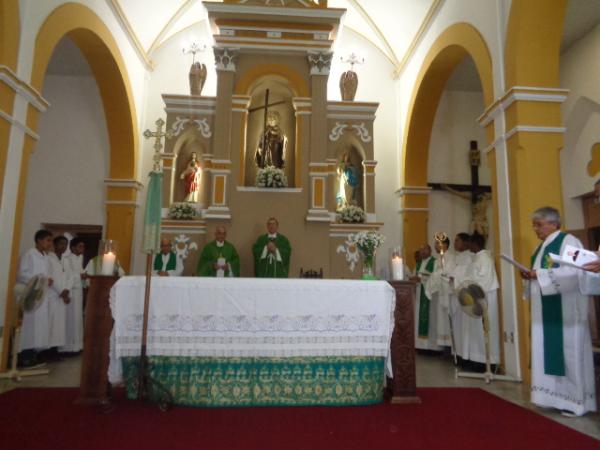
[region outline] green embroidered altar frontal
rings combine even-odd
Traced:
[[[383,398],[384,358],[356,356],[329,357],[243,358],[230,358],[165,356],[149,356],[151,376],[172,393],[175,404],[208,407],[261,406],[365,405],[381,402]],[[138,357],[123,357],[122,362],[124,380],[128,398],[137,398]]]

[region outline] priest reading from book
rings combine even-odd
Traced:
[[[415,314],[415,348],[422,350],[426,350],[441,351],[442,349],[437,342],[437,323],[438,317],[437,300],[434,305],[432,300],[427,294],[426,286],[430,277],[434,270],[435,262],[430,245],[424,244],[420,249],[420,259],[417,263],[415,271],[416,275],[411,279],[417,283]]]
[[[579,268],[555,264],[550,257],[550,253],[562,255],[567,244],[582,249],[582,243],[574,236],[560,231],[560,216],[558,211],[551,207],[544,207],[535,211],[532,217],[534,232],[542,242],[531,257],[531,270],[521,272],[522,277],[529,282],[524,292],[531,303],[531,402],[539,406],[555,408],[562,411],[565,416],[580,416],[589,411],[596,411],[596,400],[593,359],[590,331],[588,325],[588,297],[580,293],[578,277]]]
[[[172,245],[170,240],[162,237],[160,247],[160,251],[154,258],[152,274],[160,276],[181,276],[183,272],[183,263],[182,259],[178,257],[176,253],[172,251]]]
[[[227,229],[223,226],[218,226],[215,230],[215,239],[204,246],[197,268],[197,275],[209,277],[239,277],[240,271],[240,262],[238,253],[233,245],[226,240],[227,234]]]
[[[265,278],[288,278],[291,251],[291,247],[287,238],[278,232],[279,223],[276,218],[272,217],[267,222],[267,233],[259,237],[253,246],[253,253],[255,265],[255,276]]]

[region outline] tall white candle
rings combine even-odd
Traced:
[[[395,280],[401,280],[404,278],[403,263],[402,258],[397,256],[395,256],[392,260],[392,279]]]
[[[109,276],[114,274],[114,271],[116,259],[116,255],[113,252],[109,252],[103,255],[101,273],[103,275],[109,275]]]

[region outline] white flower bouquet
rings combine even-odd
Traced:
[[[256,187],[276,188],[280,188],[287,187],[288,181],[286,176],[283,170],[272,166],[267,166],[267,167],[259,169],[256,176]]]
[[[169,219],[178,220],[191,220],[195,217],[196,213],[195,207],[191,204],[186,202],[176,202],[171,205],[169,209],[168,216]]]
[[[362,208],[358,206],[354,205],[347,205],[337,210],[336,214],[337,216],[337,221],[343,223],[364,223],[366,220],[366,215]]]
[[[385,236],[373,230],[367,231],[359,231],[358,233],[352,234],[348,236],[348,240],[354,244],[366,258],[373,258],[373,256],[379,247],[381,247],[385,241]]]

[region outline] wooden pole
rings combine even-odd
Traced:
[[[146,276],[144,300],[143,321],[140,362],[139,375],[138,399],[143,399],[147,398],[148,378],[147,347],[148,320],[149,316],[150,289],[151,287],[152,253],[147,254],[146,267]]]

